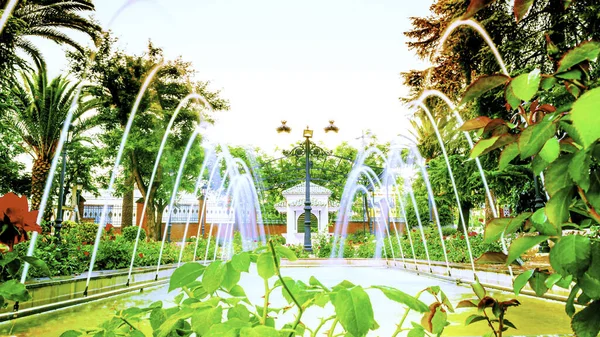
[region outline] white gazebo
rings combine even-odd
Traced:
[[[298,244],[303,243],[303,229],[304,223],[298,220],[305,214],[304,207],[306,188],[306,183],[304,182],[283,191],[282,194],[286,200],[275,205],[278,212],[287,214],[287,232],[283,235],[286,239],[286,243],[291,244]],[[312,219],[316,218],[318,231],[324,233],[328,232],[329,212],[337,212],[340,205],[329,200],[332,193],[329,189],[311,182],[310,187],[311,212],[314,217],[311,216]],[[302,226],[300,233],[299,226]]]

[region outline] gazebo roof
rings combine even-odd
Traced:
[[[294,195],[304,195],[306,191],[306,184],[307,183],[303,182],[283,191],[282,194],[283,196]],[[332,191],[322,186],[315,184],[311,182],[310,185],[310,191],[311,195],[331,195]]]

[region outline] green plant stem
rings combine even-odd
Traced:
[[[137,328],[127,321],[127,319],[121,317],[121,320],[128,325],[131,329],[135,330],[139,330]]]
[[[335,318],[329,331],[327,336],[330,337],[334,336],[334,331],[337,324],[339,320],[336,318]]]
[[[321,319],[321,321],[319,325],[316,328],[311,334],[312,337],[316,337],[318,332],[323,326],[328,321],[336,318],[336,315],[333,315],[325,319]]]
[[[264,297],[263,313],[261,317],[261,324],[264,325],[266,324],[266,320],[268,312],[268,308],[270,291],[269,285],[268,283],[268,279],[264,279],[265,294]]]
[[[294,331],[295,331],[300,322],[300,320],[304,312],[304,310],[290,290],[285,282],[281,276],[280,271],[280,267],[272,240],[269,240],[269,244],[274,262],[277,277],[278,277],[282,285],[288,294],[292,299],[294,303],[298,308],[299,312],[293,327]],[[294,332],[289,335],[293,336]]]
[[[494,334],[494,336],[499,337],[494,327],[485,310],[486,309],[483,309],[483,313],[487,321],[489,326]]]
[[[408,315],[411,310],[410,308],[407,308],[401,320],[398,325],[396,330],[392,336],[392,337],[396,337],[399,333],[403,331],[402,326],[404,323]],[[425,290],[426,289],[419,291],[415,296],[415,297],[417,300],[420,296]]]
[[[499,317],[499,330],[498,328],[499,337],[502,337],[503,331],[503,327],[504,313],[506,312],[502,311]]]

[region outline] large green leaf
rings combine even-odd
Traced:
[[[356,286],[350,290],[342,289],[336,295],[334,303],[335,311],[337,317],[344,328],[354,336],[365,336],[368,331],[376,324],[374,318],[373,308],[368,295],[361,286]]]
[[[0,284],[0,294],[3,298],[11,301],[15,301],[24,302],[30,300],[31,296],[25,286],[25,285],[16,280],[13,279]]]
[[[573,182],[568,173],[569,164],[573,156],[569,154],[560,157],[549,166],[546,171],[545,176],[545,182],[544,186],[549,195],[552,196],[559,191],[569,187],[573,186]]]
[[[403,304],[407,306],[411,309],[416,311],[420,313],[423,313],[429,310],[429,307],[424,303],[418,299],[403,292],[397,289],[391,287],[383,286],[373,286],[372,288],[378,289],[382,291],[386,297],[396,302]]]
[[[511,108],[513,110],[517,108],[521,104],[521,100],[515,95],[512,86],[512,82],[510,82],[505,88],[505,98],[507,103]]]
[[[521,133],[518,141],[520,156],[523,159],[530,157],[538,153],[549,139],[553,137],[557,130],[557,126],[549,120],[545,119],[538,123],[530,126]]]
[[[579,280],[579,285],[585,294],[591,298],[591,299],[598,300],[600,299],[600,279],[592,277],[589,273],[585,273]]]
[[[82,336],[83,333],[78,331],[73,330],[69,330],[64,332],[59,336],[62,337],[77,337]]]
[[[231,258],[231,263],[234,269],[240,272],[248,272],[251,261],[250,260],[250,254],[247,252],[242,252],[238,254],[236,254]]]
[[[586,41],[574,48],[565,53],[559,62],[559,66],[556,73],[564,72],[573,66],[582,62],[586,60],[592,61],[596,60],[600,52],[600,42],[592,41]]]
[[[257,264],[258,275],[264,279],[268,279],[276,274],[276,269],[272,254],[270,252],[261,253],[258,257]]]
[[[549,222],[545,212],[545,207],[539,209],[531,216],[531,220],[536,230],[538,230],[542,235],[555,236],[560,236],[559,226],[554,226]]]
[[[42,272],[45,276],[51,277],[52,275],[48,267],[44,261],[36,257],[30,256],[23,256],[22,259],[27,262],[35,268]]]
[[[532,0],[515,0],[514,3],[514,13],[516,21],[518,22],[524,18],[527,14],[529,11],[534,1]]]
[[[512,242],[509,249],[507,261],[507,265],[509,265],[515,260],[528,250],[532,248],[542,242],[547,240],[550,237],[541,235],[539,236],[530,236],[522,237],[518,238]]]
[[[484,242],[490,243],[498,240],[501,236],[510,222],[511,222],[512,218],[494,218],[486,224],[484,234]]]
[[[486,317],[482,315],[473,314],[468,317],[467,318],[465,321],[465,326],[467,326],[473,323],[475,323],[479,321],[485,321],[486,319]]]
[[[206,269],[202,279],[202,285],[205,291],[210,294],[214,293],[221,285],[226,275],[227,268],[226,264],[222,261],[218,260],[211,263]]]
[[[573,316],[572,323],[572,328],[578,337],[597,337],[600,332],[600,319],[598,319],[598,314],[600,311],[600,301],[595,301]]]
[[[184,287],[191,283],[195,281],[204,273],[205,267],[198,263],[192,262],[188,262],[175,270],[172,275],[170,279],[169,288],[169,292],[175,289]]]
[[[280,336],[279,332],[275,329],[271,327],[265,326],[255,326],[257,327],[247,328],[242,328],[240,331],[240,337],[280,337]]]
[[[507,82],[509,78],[507,76],[500,74],[496,74],[494,75],[485,75],[478,78],[472,83],[468,86],[462,98],[460,105],[464,104],[480,96],[486,92],[503,84]],[[462,131],[468,131],[463,128],[471,122],[467,121],[461,128]]]
[[[535,69],[529,73],[520,75],[515,78],[511,81],[512,90],[516,97],[523,101],[528,102],[534,97],[538,90],[539,85],[541,81],[541,75],[539,69]]]
[[[527,270],[515,278],[513,285],[515,296],[518,296],[523,288],[528,282],[529,280],[532,276],[534,272],[534,270]]]
[[[548,290],[548,287],[546,286],[546,282],[545,282],[549,275],[545,273],[540,272],[536,269],[528,282],[531,288],[533,289],[537,296],[541,296],[545,294]]]
[[[290,261],[295,261],[298,259],[297,258],[294,252],[290,249],[286,247],[282,246],[276,246],[275,249],[278,254],[286,258]]]
[[[578,235],[569,235],[561,238],[552,249],[550,253],[550,262],[555,271],[564,276],[571,274],[577,276],[582,275],[588,268],[590,262],[591,250],[590,238]]]
[[[578,150],[574,155],[569,165],[569,173],[574,182],[586,192],[587,192],[590,186],[590,167],[592,163],[591,157],[588,152],[583,150]]]
[[[598,102],[600,102],[600,87],[591,90],[585,93],[574,102],[570,115],[573,127],[576,129],[583,143],[582,146],[587,149],[597,140],[600,138],[600,129],[597,122],[593,122],[598,120]]]
[[[511,161],[519,155],[519,149],[518,144],[519,143],[515,142],[506,146],[503,150],[500,157],[499,162],[499,169],[500,171],[504,170],[508,166]]]
[[[229,291],[239,282],[241,274],[240,271],[236,270],[231,262],[227,262],[229,263],[226,263],[226,271],[225,276],[221,284],[222,287]]]
[[[556,227],[560,229],[562,224],[569,219],[569,206],[571,202],[572,194],[572,188],[568,187],[555,193],[554,194],[547,203],[545,207],[545,211],[549,221],[552,224]]]
[[[486,150],[492,147],[500,137],[501,136],[495,136],[488,139],[480,139],[475,145],[471,151],[470,158],[475,158],[486,152]]]
[[[552,137],[547,141],[540,151],[539,154],[547,163],[551,163],[559,157],[560,151],[560,147],[558,139],[554,137]]]
[[[527,219],[531,217],[533,213],[529,212],[525,212],[520,214],[513,218],[507,226],[505,232],[505,234],[511,234],[515,232],[519,229],[520,229],[523,224]]]
[[[196,310],[191,318],[191,324],[193,331],[197,333],[199,336],[203,336],[215,325],[221,323],[223,316],[223,309],[221,306],[217,306],[213,308],[209,308],[202,310]]]

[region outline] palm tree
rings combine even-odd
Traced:
[[[15,52],[19,50],[30,56],[36,64],[44,64],[43,58],[40,51],[27,37],[34,36],[45,38],[62,45],[69,45],[83,53],[83,47],[76,41],[62,31],[66,28],[85,33],[95,40],[101,28],[91,20],[80,15],[82,12],[95,10],[91,0],[29,0],[27,1],[19,1],[14,10],[4,29],[0,34],[0,70],[4,79],[11,78],[15,66],[26,67],[26,62]],[[8,0],[0,0],[0,11],[6,7]]]
[[[38,209],[40,204],[43,191],[53,157],[55,156],[61,130],[74,99],[76,99],[80,82],[72,83],[66,77],[60,76],[48,82],[46,70],[43,66],[35,73],[22,73],[22,82],[15,85],[11,91],[12,96],[9,104],[5,106],[3,110],[8,110],[4,117],[4,122],[13,127],[14,131],[18,133],[24,142],[26,150],[34,159],[32,173],[31,200],[31,209]],[[71,131],[74,138],[80,136],[84,131],[88,130],[96,125],[96,117],[82,117],[85,113],[97,107],[99,102],[87,94],[87,88],[83,86],[77,108],[73,114]]]

